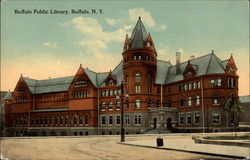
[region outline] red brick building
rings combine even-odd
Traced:
[[[152,37],[146,31],[140,17],[130,37],[126,36],[122,54],[123,59],[113,71],[102,73],[97,73],[84,68],[80,65],[78,70],[74,76],[42,80],[37,80],[21,76],[13,92],[6,95],[5,102],[5,124],[7,136],[16,136],[25,135],[29,133],[33,135],[77,135],[100,134],[119,134],[121,122],[121,83],[124,82],[124,122],[125,130],[126,134],[143,133],[153,129],[168,130],[191,131],[221,131],[230,129],[231,127],[227,113],[223,111],[224,98],[230,96],[238,97],[238,81],[237,68],[232,56],[226,60],[220,60],[213,52],[198,58],[191,57],[189,61],[180,62],[180,53],[176,52],[176,64],[172,64],[168,61],[157,60],[157,54]]]

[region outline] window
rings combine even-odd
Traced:
[[[160,94],[161,93],[161,89],[159,88],[157,88],[157,94]]]
[[[189,83],[189,90],[193,89],[192,88],[192,83]]]
[[[156,103],[156,107],[159,108],[160,106],[160,100],[157,100]]]
[[[184,99],[181,97],[179,101],[179,106],[182,107],[184,106]]]
[[[58,117],[56,115],[54,118],[54,122],[57,126],[58,122]]]
[[[27,98],[20,97],[16,99],[16,102],[19,103],[23,103],[27,101]]]
[[[200,82],[197,82],[197,88],[200,89]]]
[[[179,114],[179,124],[182,125],[184,124],[184,118],[183,114]]]
[[[135,76],[135,82],[140,82],[140,77],[141,79],[140,74],[141,73],[136,73]]]
[[[101,105],[101,109],[104,110],[105,110],[106,106],[106,103],[104,101]]]
[[[85,115],[85,125],[88,125],[89,123],[89,115]]]
[[[200,105],[200,96],[198,95],[196,96],[195,97],[195,103],[197,105],[195,106]]]
[[[150,99],[148,99],[147,103],[147,107],[150,108],[152,107],[152,100]]]
[[[213,125],[214,124],[220,124],[220,115],[216,113],[213,113],[212,118]]]
[[[229,70],[230,71],[228,72],[233,74],[234,72],[234,70],[232,66],[230,66]]]
[[[192,104],[191,97],[190,95],[187,99],[187,106],[189,106],[189,108]]]
[[[63,123],[63,116],[60,116],[60,125],[64,124]]]
[[[148,85],[147,91],[149,94],[152,93],[152,86],[150,85]]]
[[[75,87],[78,87],[87,86],[86,81],[79,81],[75,83]]]
[[[220,104],[220,98],[218,94],[214,94],[213,97],[213,104]]]
[[[195,113],[194,118],[194,122],[195,124],[199,124],[200,118],[200,114],[199,113]]]
[[[168,100],[168,107],[171,107],[171,100]]]
[[[84,92],[75,92],[74,94],[74,98],[80,98],[87,97],[88,96],[87,91],[82,91]]]
[[[126,109],[129,109],[129,102],[130,101],[126,100]]]
[[[66,115],[64,119],[65,120],[65,124],[68,124],[68,115]]]
[[[192,119],[191,114],[187,114],[187,124],[191,124],[192,123]]]
[[[135,115],[135,123],[136,125],[140,125],[141,123],[141,115]]]
[[[184,91],[186,91],[188,87],[188,85],[186,83],[184,86]]]
[[[78,121],[78,116],[76,115],[73,116],[73,121],[74,125],[77,125]]]
[[[109,125],[112,125],[113,123],[113,116],[109,116]]]
[[[109,96],[109,92],[110,91],[106,90],[106,96]]]
[[[125,124],[128,125],[129,125],[130,121],[129,120],[129,115],[125,115]]]
[[[138,98],[135,102],[135,108],[140,108],[140,100]]]
[[[197,87],[197,82],[193,82],[193,88],[196,89]]]
[[[114,90],[114,95],[117,95],[117,90]]]
[[[135,93],[140,93],[140,86],[135,86]]]
[[[82,115],[79,115],[79,124],[82,125],[83,123],[83,119]]]
[[[108,86],[112,86],[113,84],[113,80],[109,80],[108,82]]]
[[[147,47],[150,47],[151,46],[150,42],[147,42]]]
[[[222,82],[222,80],[220,79],[214,79],[216,80],[212,79],[210,81],[210,86],[221,86]]]
[[[228,87],[232,88],[235,87],[236,87],[236,80],[232,78],[229,78],[228,81]]]
[[[118,100],[116,103],[116,110],[120,110],[120,102]]]
[[[105,96],[105,91],[102,91],[101,94],[103,96]]]
[[[121,117],[120,116],[116,116],[116,124],[119,125],[121,124]]]
[[[113,102],[110,102],[109,105],[109,110],[112,110],[113,108]]]
[[[103,116],[101,118],[101,124],[104,125],[106,124],[106,118],[107,117]]]
[[[109,93],[110,96],[114,95],[113,94],[113,90],[110,90]]]

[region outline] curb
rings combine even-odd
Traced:
[[[150,148],[156,149],[169,150],[183,152],[191,153],[200,154],[215,156],[225,157],[229,158],[240,159],[248,159],[248,158],[240,156],[227,155],[214,153],[203,152],[195,151],[185,150],[179,149],[169,148],[163,147],[149,146],[143,145],[133,144],[118,142],[118,144],[133,146],[139,147]]]

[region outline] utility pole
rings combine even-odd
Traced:
[[[121,85],[121,142],[125,142],[125,137],[124,122],[124,114],[123,99],[124,97],[123,96],[124,92],[123,94],[124,89],[124,85],[122,80]]]

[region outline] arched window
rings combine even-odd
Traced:
[[[140,82],[141,77],[140,74],[141,73],[136,73],[135,76],[135,82]]]
[[[105,110],[106,106],[106,103],[104,101],[101,105],[101,109],[104,110]]]
[[[113,80],[109,80],[108,82],[108,86],[112,86],[113,84]]]
[[[74,125],[77,125],[78,121],[78,116],[76,115],[73,116],[73,121]]]
[[[187,106],[191,107],[192,103],[191,96],[188,96],[187,101]]]
[[[179,101],[179,107],[183,107],[184,105],[184,99],[181,97]]]
[[[120,110],[120,102],[118,100],[116,103],[116,110]]]
[[[152,100],[150,99],[148,99],[147,103],[147,107],[150,108],[152,107]]]
[[[200,105],[200,97],[201,96],[197,95],[195,97],[195,103],[197,106]]]
[[[113,102],[110,102],[109,105],[109,110],[112,110],[113,108]]]
[[[135,103],[135,105],[136,103],[135,108],[140,108],[140,100],[138,99],[136,99]]]
[[[147,42],[147,47],[151,47],[151,43],[149,42]]]
[[[219,93],[218,95],[217,93],[213,95],[212,100],[213,104],[220,104],[220,98]]]

